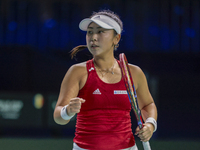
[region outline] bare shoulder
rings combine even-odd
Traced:
[[[142,82],[146,81],[146,78],[144,73],[140,67],[136,65],[130,64],[129,65],[129,66],[132,78],[136,89],[140,86],[138,85],[141,85]]]
[[[67,72],[65,76],[65,78],[66,80],[67,78],[66,83],[71,83],[71,81],[74,85],[74,83],[78,83],[79,87],[79,90],[83,88],[82,87],[85,85],[87,78],[87,73],[86,62],[82,62],[84,63],[80,63],[72,65]]]
[[[71,68],[76,69],[81,69],[86,68],[86,62],[81,62],[83,63],[78,63],[71,66]]]
[[[86,62],[81,63],[75,64],[70,67],[66,73],[63,81],[70,82],[74,81],[74,83],[76,79],[76,81],[80,81],[83,76],[86,75],[87,75]]]
[[[86,62],[82,62],[82,63],[75,64],[70,67],[68,71],[69,73],[75,75],[79,75],[87,73],[86,64]]]
[[[129,66],[131,73],[136,74],[134,75],[142,74],[143,73],[142,69],[138,66],[137,65],[129,64]]]

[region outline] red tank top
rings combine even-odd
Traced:
[[[86,102],[82,104],[80,112],[77,115],[76,129],[74,141],[78,146],[85,149],[94,150],[115,150],[127,148],[132,146],[136,143],[132,132],[131,125],[131,120],[130,115],[131,107],[123,80],[122,78],[118,83],[110,84],[103,82],[98,76],[95,69],[94,65],[93,60],[88,60],[87,65],[88,77],[86,83],[83,88],[79,92],[78,97],[82,98],[86,100]]]

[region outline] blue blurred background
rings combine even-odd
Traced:
[[[86,44],[85,39],[85,32],[80,31],[78,25],[82,19],[90,16],[93,11],[97,11],[101,9],[109,9],[117,13],[121,18],[124,24],[124,29],[118,50],[115,53],[116,59],[121,52],[125,53],[130,63],[140,66],[145,73],[148,80],[149,87],[158,108],[158,129],[152,138],[151,142],[153,149],[165,150],[170,149],[200,149],[200,111],[199,107],[200,103],[200,25],[200,0],[95,0],[5,0],[0,0],[0,143],[2,146],[1,150],[12,150],[41,149],[46,150],[63,149],[70,150],[72,146],[72,139],[74,135],[75,125],[75,117],[69,124],[65,126],[56,125],[53,120],[53,112],[62,80],[69,67],[73,64],[88,60],[92,57],[87,50],[80,52],[74,60],[71,60],[69,52],[73,47]],[[136,126],[134,115],[132,115],[133,125],[133,132]],[[140,148],[140,141],[137,146]]]

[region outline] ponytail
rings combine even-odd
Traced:
[[[78,46],[73,48],[70,52],[71,53],[70,56],[71,54],[71,59],[73,59],[79,51],[83,50],[87,48],[87,45],[80,45]]]

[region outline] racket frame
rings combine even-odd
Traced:
[[[133,110],[136,117],[139,128],[142,129],[143,127],[143,122],[141,114],[141,109],[140,111],[138,103],[137,99],[137,96],[133,81],[132,80],[131,73],[129,68],[127,59],[124,53],[121,53],[119,56],[120,62],[120,66],[122,75],[127,91],[129,99],[130,102]],[[151,150],[150,146],[149,141],[145,142],[141,142],[143,143],[143,146],[144,150]]]

